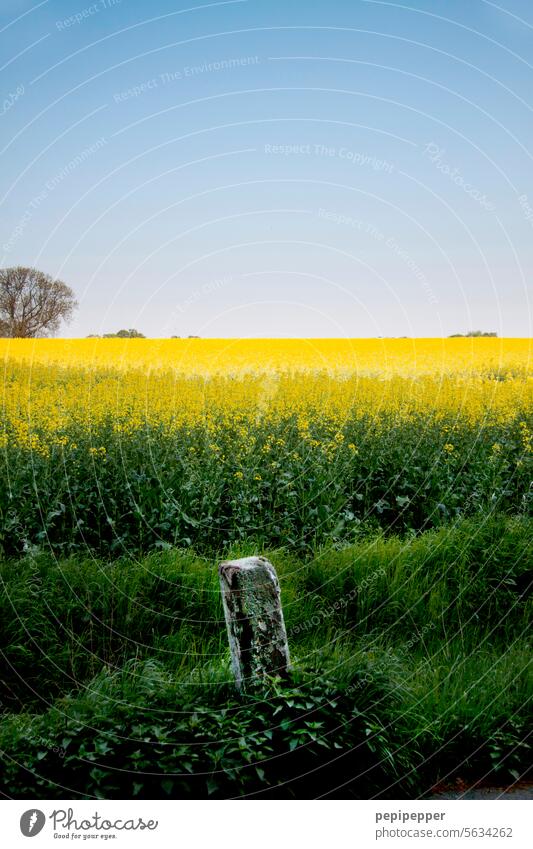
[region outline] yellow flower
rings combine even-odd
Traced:
[[[106,457],[104,446],[97,447],[101,427],[122,447],[131,439],[141,439],[150,453],[150,439],[155,432],[176,438],[181,456],[197,458],[200,431],[214,458],[242,469],[267,466],[278,470],[282,454],[300,462],[308,448],[319,451],[327,463],[342,460],[345,428],[348,423],[377,436],[391,428],[425,428],[425,423],[440,426],[445,454],[459,453],[450,440],[460,443],[465,429],[483,428],[488,420],[494,429],[494,456],[504,451],[503,430],[517,429],[525,463],[532,450],[532,435],[527,416],[533,401],[529,339],[491,339],[477,340],[323,339],[307,345],[298,340],[241,340],[237,347],[217,340],[0,339],[0,355],[4,370],[4,389],[0,418],[0,447],[8,451],[12,446],[48,457],[51,448],[62,446],[73,452],[77,446],[95,458]],[[346,448],[355,457],[361,449],[351,441]],[[495,366],[507,379],[494,380]]]
[[[106,455],[106,449],[104,446],[96,447],[93,446],[89,448],[89,453],[94,457],[102,457]]]

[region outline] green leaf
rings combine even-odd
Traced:
[[[208,795],[212,795],[214,793],[219,789],[219,785],[217,781],[213,778],[208,778],[206,783],[207,785],[207,789]]]

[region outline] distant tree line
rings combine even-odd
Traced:
[[[455,338],[478,337],[491,337],[493,338],[499,335],[495,332],[490,332],[478,330],[474,330],[464,333],[458,333],[452,334],[447,338]]]
[[[73,290],[66,284],[37,269],[18,266],[0,270],[0,337],[17,338],[32,338],[52,335],[57,332],[63,321],[69,321],[78,305]],[[112,333],[98,334],[91,334],[86,338],[98,338],[145,339],[145,335],[133,327]],[[498,334],[493,331],[472,330],[465,333],[453,333],[447,338],[464,338],[468,337],[481,338],[495,338]],[[188,339],[201,338],[195,335],[188,335]],[[170,338],[182,338],[177,335]]]
[[[115,333],[95,334],[90,334],[85,338],[102,338],[106,339],[113,338],[147,338],[144,334],[135,329],[122,329]],[[190,335],[185,338],[196,339],[201,337],[194,335]],[[170,339],[180,339],[180,336],[172,335]]]
[[[131,328],[132,329],[122,329],[116,332],[112,333],[106,333],[102,335],[98,334],[89,334],[86,338],[106,338],[104,339],[113,338],[146,338],[144,334],[139,331],[135,329]]]

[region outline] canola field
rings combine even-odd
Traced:
[[[182,546],[210,555],[241,546],[290,546],[299,549],[350,542],[368,531],[416,532],[474,514],[530,512],[532,407],[531,342],[525,339],[457,339],[281,340],[102,340],[0,340],[3,380],[0,419],[0,547],[9,555],[45,548],[66,552],[86,548],[98,553],[139,555],[153,547]]]

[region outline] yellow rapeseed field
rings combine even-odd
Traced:
[[[477,374],[509,369],[523,376],[531,366],[533,350],[530,339],[467,338],[435,339],[146,339],[89,339],[0,340],[0,358],[48,365],[52,363],[89,368],[141,369],[146,373],[154,371],[170,371],[196,375],[255,373],[283,371],[324,371],[346,374],[417,377],[423,374]]]
[[[532,382],[529,340],[465,339],[278,340],[1,340],[3,387],[0,417],[0,545],[9,552],[44,542],[61,547],[93,547],[99,551],[142,550],[161,544],[193,545],[215,551],[250,536],[263,543],[309,545],[314,541],[351,540],[363,525],[414,531],[462,515],[496,510],[524,512],[530,510]]]
[[[502,422],[531,406],[530,341],[521,339],[383,339],[345,340],[323,339],[261,340],[99,340],[0,340],[4,374],[0,446],[12,441],[46,454],[52,445],[66,445],[73,425],[90,431],[111,420],[114,431],[125,435],[147,425],[170,431],[200,424],[213,434],[236,422],[251,441],[259,417],[263,424],[296,415],[302,440],[311,439],[311,424],[318,420],[334,437],[348,418],[370,417],[377,425],[393,415],[399,423],[420,414],[465,420],[471,423],[487,420]]]

